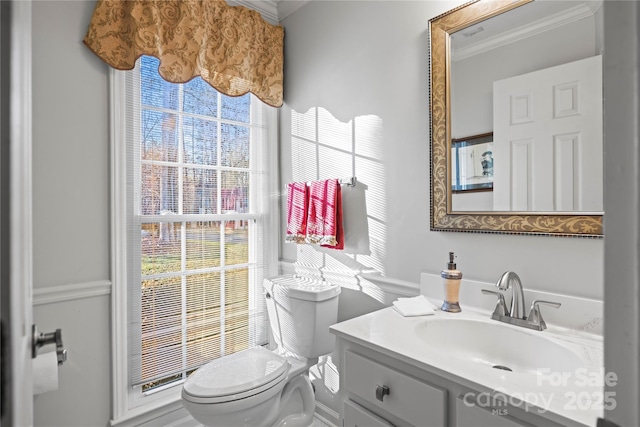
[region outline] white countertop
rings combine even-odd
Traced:
[[[498,391],[509,397],[518,398],[520,408],[528,407],[530,411],[562,424],[567,419],[593,427],[603,414],[602,405],[615,404],[615,396],[611,395],[603,401],[603,341],[601,336],[549,325],[545,331],[536,331],[501,323],[502,325],[532,334],[541,334],[576,353],[584,363],[581,368],[576,368],[574,372],[563,372],[564,379],[554,373],[539,374],[511,372],[489,368],[442,351],[438,343],[427,343],[416,334],[418,326],[433,319],[467,319],[483,322],[498,322],[490,319],[490,312],[465,309],[460,313],[435,312],[428,316],[404,317],[390,307],[336,324],[330,328],[333,334],[438,375],[479,392]]]

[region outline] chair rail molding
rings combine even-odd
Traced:
[[[279,266],[280,274],[298,274],[303,276],[332,282],[348,288],[352,288],[356,289],[362,286],[373,286],[378,288],[384,292],[401,297],[412,297],[419,294],[419,284],[382,275],[380,272],[370,269],[362,271],[358,270],[342,270],[310,265],[287,260],[279,260]]]
[[[58,286],[34,287],[33,292],[33,307],[37,306],[49,304],[89,298],[111,294],[112,283],[108,280],[101,280],[97,281],[68,284]]]

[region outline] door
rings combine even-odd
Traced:
[[[603,212],[603,167],[602,56],[589,58],[494,82],[494,210],[501,211],[573,212],[578,211]]]
[[[31,2],[22,1],[0,1],[0,132],[1,136],[0,157],[0,236],[1,256],[0,273],[2,280],[2,364],[3,376],[1,396],[2,402],[2,413],[1,424],[5,426],[28,426],[33,424],[32,367],[32,271],[31,158]]]

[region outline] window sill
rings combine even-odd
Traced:
[[[112,427],[131,427],[147,425],[170,425],[172,421],[185,418],[192,419],[181,403],[181,394],[182,386],[174,388],[171,392],[166,394],[162,399],[154,400],[132,409],[131,409],[121,416],[110,421],[109,425]]]

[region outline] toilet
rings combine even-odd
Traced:
[[[308,426],[312,424],[315,407],[314,391],[309,378],[309,368],[317,363],[319,356],[332,353],[335,343],[335,337],[329,333],[329,326],[337,322],[338,298],[341,288],[336,284],[289,275],[264,280],[263,285],[269,320],[276,347],[271,351],[261,347],[253,348],[216,359],[202,366],[189,376],[183,385],[182,402],[186,410],[199,422],[206,426]]]

